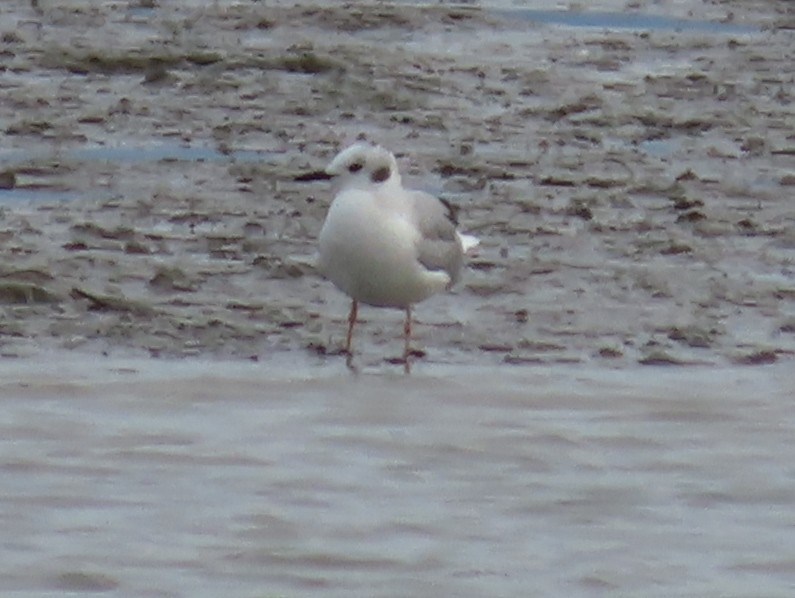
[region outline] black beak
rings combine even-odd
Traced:
[[[324,180],[329,180],[333,178],[333,175],[328,174],[325,170],[316,171],[308,172],[295,176],[294,179],[295,182],[310,182]]]

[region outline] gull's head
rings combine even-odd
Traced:
[[[356,187],[365,188],[387,184],[400,184],[400,177],[394,155],[381,146],[362,143],[357,143],[345,149],[338,154],[325,169],[325,173],[336,180],[338,185],[342,188]]]

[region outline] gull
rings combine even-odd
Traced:
[[[377,307],[397,308],[405,311],[403,357],[404,371],[410,374],[412,306],[435,294],[448,290],[459,280],[465,252],[479,243],[477,238],[457,232],[456,208],[448,202],[425,192],[403,188],[395,156],[381,146],[364,143],[357,143],[341,151],[324,170],[298,176],[297,180],[333,179],[338,191],[331,204],[319,236],[319,268],[322,274],[351,299],[345,348],[347,366],[354,371],[352,345],[353,331],[357,320],[359,303]]]

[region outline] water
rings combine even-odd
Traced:
[[[0,518],[4,531],[0,547],[0,589],[4,595],[42,596],[91,591],[120,596],[589,596],[791,596],[795,583],[795,423],[791,397],[793,373],[778,366],[734,370],[646,368],[632,372],[568,367],[494,368],[419,367],[409,379],[386,368],[354,379],[336,360],[324,365],[133,361],[84,362],[55,356],[44,373],[39,363],[1,362],[4,415],[0,424]]]
[[[746,25],[702,20],[674,18],[661,15],[655,15],[632,12],[613,12],[524,9],[498,11],[502,14],[544,24],[551,24],[572,27],[582,27],[608,29],[622,29],[691,32],[700,32],[716,34],[741,34],[759,32],[758,28]]]
[[[192,162],[247,163],[264,161],[273,155],[272,152],[248,149],[240,149],[224,152],[205,145],[189,145],[165,141],[151,140],[153,141],[135,143],[131,142],[114,145],[87,145],[38,151],[16,150],[0,150],[0,170],[12,169],[24,164],[49,163],[78,163],[83,162],[106,163],[115,165],[154,162],[175,162],[188,163]],[[85,191],[76,191],[43,188],[39,185],[29,186],[21,186],[9,189],[0,189],[0,204],[16,201],[32,200],[39,201],[60,201],[78,199],[89,199],[107,196],[107,190]]]
[[[138,143],[123,143],[116,145],[90,145],[62,148],[55,152],[50,149],[40,152],[13,150],[0,151],[0,163],[4,166],[12,166],[35,160],[92,161],[126,163],[170,161],[213,161],[224,162],[228,161],[251,162],[261,161],[272,155],[271,152],[245,149],[222,152],[212,147],[201,145],[186,145],[177,143],[154,140],[150,142]]]
[[[78,199],[102,197],[104,195],[97,193],[93,194],[82,192],[78,192],[44,189],[15,188],[13,189],[0,189],[0,205],[7,203],[18,201],[33,200],[43,202],[56,202],[74,200]]]

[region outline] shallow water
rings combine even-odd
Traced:
[[[54,355],[45,374],[36,363],[6,361],[0,365],[4,415],[0,431],[0,520],[5,531],[0,548],[0,589],[5,595],[40,596],[92,591],[121,596],[515,596],[519,595],[616,596],[790,596],[795,583],[795,421],[791,400],[793,374],[785,367],[734,369],[649,368],[633,372],[568,367],[496,368],[419,367],[410,379],[386,369],[352,378],[338,362],[326,366],[188,361],[174,362],[117,360],[87,363]]]

